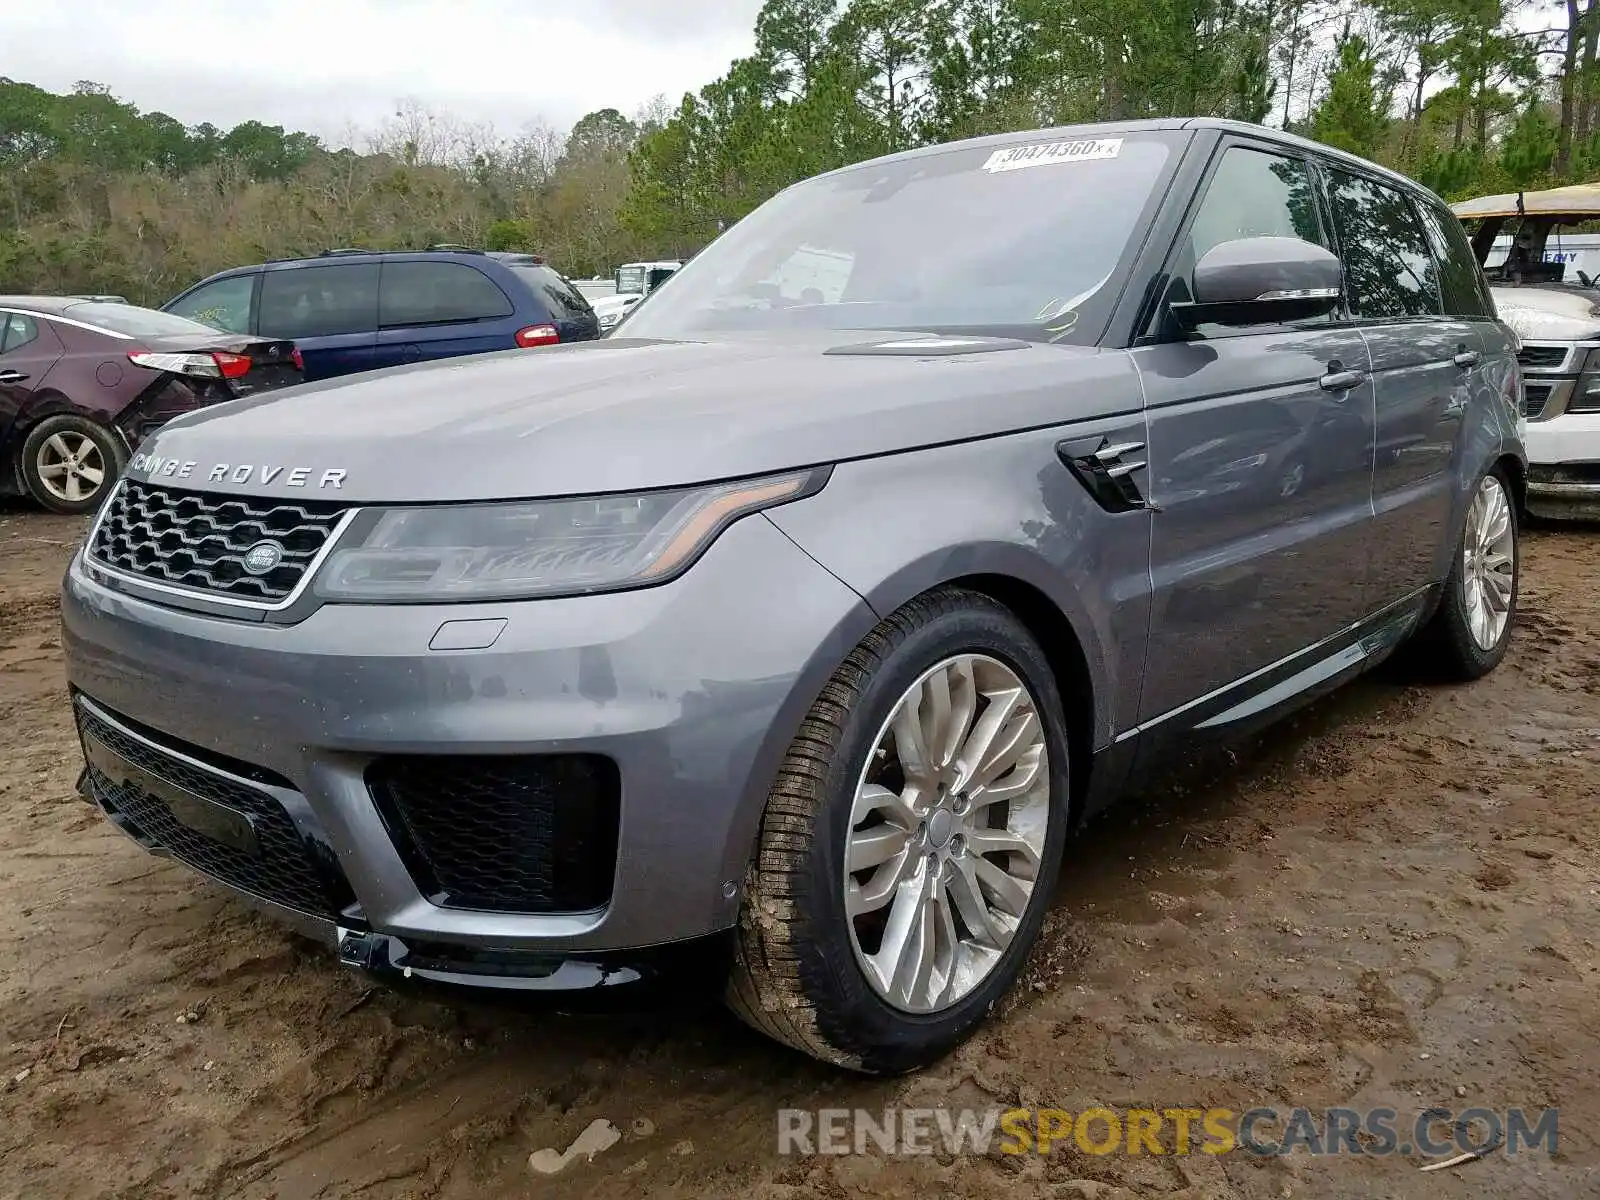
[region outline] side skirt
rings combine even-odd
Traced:
[[[1226,743],[1255,733],[1373,668],[1393,654],[1433,608],[1439,589],[1432,585],[1403,598],[1368,619],[1310,647],[1122,733],[1095,754],[1082,814],[1086,819],[1109,807],[1124,791],[1158,774],[1179,752],[1210,743]]]

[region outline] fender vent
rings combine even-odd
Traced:
[[[1056,447],[1057,455],[1101,507],[1110,512],[1124,512],[1155,509],[1140,491],[1136,474],[1147,469],[1144,453],[1145,444],[1139,442],[1113,443],[1103,435],[1087,438],[1061,441]]]

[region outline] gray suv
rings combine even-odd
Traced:
[[[1462,230],[1436,196],[1365,161],[1254,126],[1178,119],[1005,135],[887,157],[794,185],[736,225],[640,305],[614,340],[401,368],[244,399],[169,423],[132,460],[63,581],[64,639],[88,797],[130,837],[229,886],[380,975],[550,991],[659,979],[692,959],[751,1025],[820,1059],[870,1073],[901,1072],[935,1060],[969,1034],[1016,978],[1046,916],[1068,833],[1185,741],[1252,730],[1408,645],[1435,674],[1472,680],[1504,656],[1518,597],[1517,504],[1525,477],[1515,357]]]

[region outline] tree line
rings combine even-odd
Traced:
[[[197,278],[228,266],[349,246],[390,249],[454,243],[539,252],[570,277],[603,275],[628,259],[688,256],[779,189],[806,176],[884,153],[966,136],[1086,121],[1177,115],[1220,115],[1290,129],[1391,165],[1451,198],[1600,177],[1600,0],[1140,0],[768,0],[756,20],[754,52],[676,105],[662,96],[637,113],[597,110],[565,132],[538,121],[510,136],[404,101],[379,129],[349,132],[340,145],[252,120],[226,131],[144,111],[87,81],[64,96],[0,77],[0,291],[107,291],[158,304]]]

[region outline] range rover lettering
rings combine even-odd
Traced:
[[[1495,317],[1465,235],[1438,197],[1350,155],[1250,125],[1176,119],[1004,135],[899,154],[814,178],[781,192],[695,257],[608,339],[319,383],[181,418],[161,428],[100,511],[63,584],[63,634],[89,798],[137,843],[175,857],[335,947],[345,963],[382,975],[551,991],[664,979],[691,957],[756,1029],[830,1063],[873,1074],[917,1069],[963,1041],[1017,979],[1051,902],[1068,834],[1190,741],[1251,731],[1404,648],[1435,675],[1470,681],[1498,665],[1516,619],[1518,508],[1525,477],[1513,339]]]

